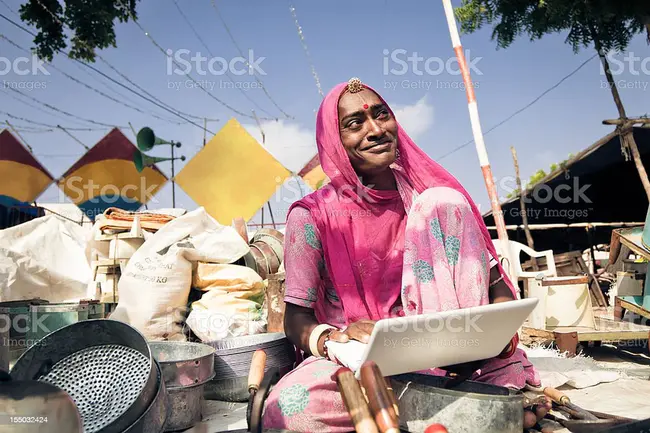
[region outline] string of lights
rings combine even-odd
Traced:
[[[309,65],[317,87],[319,95],[324,99],[324,94],[321,87],[320,81],[313,62],[304,36],[302,28],[299,23],[298,20],[295,7],[291,4],[290,4],[289,8],[297,29],[298,35],[301,42],[302,47],[307,57]]]

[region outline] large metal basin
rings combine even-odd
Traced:
[[[248,375],[253,354],[256,350],[260,349],[266,351],[266,361],[265,372],[274,367],[278,367],[282,376],[293,369],[295,361],[295,349],[283,333],[265,333],[254,335],[230,338],[206,343],[215,348],[214,361],[215,377],[205,384],[205,397],[209,399],[236,402],[247,401],[249,397],[248,386]]]
[[[524,417],[523,395],[516,391],[501,387],[477,382],[466,381],[450,390],[443,387],[449,384],[451,379],[443,377],[418,374],[405,374],[389,378],[398,401],[400,427],[412,433],[422,433],[430,424],[439,423],[445,426],[449,433],[472,433],[481,432],[522,433]]]

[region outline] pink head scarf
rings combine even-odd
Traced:
[[[381,320],[390,306],[380,304],[387,300],[377,295],[377,288],[381,286],[381,275],[360,276],[355,264],[369,256],[370,252],[366,238],[354,234],[372,232],[373,219],[351,217],[394,200],[399,194],[393,191],[374,190],[363,185],[351,164],[340,137],[338,110],[339,99],[347,87],[347,83],[340,83],[331,90],[322,102],[317,117],[316,138],[320,162],[323,170],[330,180],[329,184],[292,204],[291,209],[297,205],[308,209],[318,229],[328,272],[343,306],[347,324],[363,319]],[[467,192],[453,176],[418,147],[398,124],[398,146],[399,158],[391,167],[399,181],[408,183],[418,194],[431,187],[444,186],[460,191],[467,199],[477,220],[489,251],[493,257],[497,257],[496,251],[478,208]],[[514,295],[513,286],[499,263],[498,268]],[[364,84],[364,87],[374,92],[392,113],[389,106],[375,90]],[[409,198],[400,190],[405,207],[410,207]],[[385,246],[385,253],[391,252],[392,242]],[[403,254],[391,260],[402,262]],[[403,216],[395,214],[395,219]]]

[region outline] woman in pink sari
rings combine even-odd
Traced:
[[[352,432],[354,428],[338,390],[334,375],[340,366],[327,355],[325,341],[347,342],[351,339],[366,342],[376,321],[385,318],[458,309],[515,299],[514,289],[498,261],[496,252],[478,209],[466,191],[453,176],[427,156],[407,135],[384,100],[373,90],[356,79],[335,86],[325,98],[318,113],[316,137],[321,165],[330,180],[329,184],[293,204],[289,211],[285,236],[286,301],[285,330],[288,338],[309,357],[279,381],[267,399],[264,414],[264,427],[307,432]],[[516,389],[541,386],[539,377],[522,350],[517,348],[516,335],[499,357],[469,366],[470,379]],[[531,427],[551,406],[547,405],[525,415],[524,427]],[[435,368],[431,374],[446,374],[455,368],[448,367],[446,372]],[[467,371],[467,366],[457,366],[456,371]]]

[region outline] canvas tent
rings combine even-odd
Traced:
[[[531,230],[536,250],[553,249],[556,254],[569,251],[584,250],[594,244],[609,243],[613,227],[598,226],[588,231],[583,223],[629,223],[645,221],[648,201],[633,160],[624,156],[618,134],[612,132],[578,154],[533,186],[524,191],[527,220],[532,227],[553,224],[570,224],[578,227],[565,227],[541,230]],[[506,225],[510,226],[523,224],[519,193],[501,205]],[[633,133],[646,170],[650,171],[650,127],[636,127]],[[523,228],[508,228],[509,239],[527,244]],[[493,238],[497,237],[492,210],[483,215],[485,223],[489,227]]]

